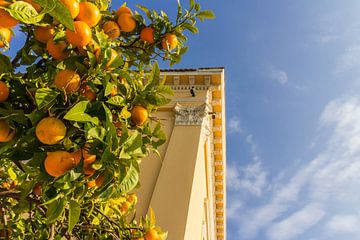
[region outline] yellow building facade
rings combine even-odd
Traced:
[[[163,70],[161,75],[166,76],[166,84],[172,87],[174,94],[171,103],[160,109],[154,117],[160,119],[167,136],[167,142],[159,150],[161,157],[153,155],[144,160],[141,165],[141,174],[140,178],[141,186],[138,193],[140,199],[137,209],[139,215],[144,215],[151,206],[154,210],[157,218],[157,223],[165,230],[169,232],[168,240],[221,240],[226,239],[226,156],[225,105],[225,81],[223,68],[204,68],[200,69]]]

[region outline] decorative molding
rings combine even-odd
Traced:
[[[175,125],[202,125],[205,117],[207,116],[207,108],[208,110],[207,104],[203,104],[199,106],[185,106],[181,105],[177,102],[174,108],[175,116]]]
[[[209,87],[208,86],[200,85],[170,85],[170,87],[174,90],[189,90],[193,88],[195,90],[200,90],[205,91],[209,89]]]

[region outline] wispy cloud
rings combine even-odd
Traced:
[[[360,188],[360,180],[359,176],[360,168],[360,97],[348,97],[331,101],[324,110],[321,116],[319,124],[323,130],[330,130],[331,134],[322,151],[312,160],[304,163],[290,178],[282,178],[280,183],[274,184],[275,187],[268,191],[261,198],[264,203],[253,208],[246,207],[247,202],[243,203],[242,215],[238,220],[240,224],[239,233],[243,239],[255,239],[262,231],[268,239],[303,239],[302,234],[309,232],[311,228],[316,227],[332,231],[332,236],[341,236],[341,229],[334,226],[342,219],[341,215],[353,213],[353,209],[360,203],[360,194],[355,194]],[[360,220],[348,217],[343,229],[352,230],[352,226]],[[315,239],[323,240],[328,239],[337,239],[323,233],[308,237]],[[353,233],[354,237],[348,239],[360,239],[360,232]],[[253,138],[249,136],[249,144]],[[331,219],[328,223],[326,219]]]
[[[350,214],[346,215],[336,215],[334,216],[326,223],[325,228],[329,233],[329,234],[340,233],[348,233],[355,234],[359,235],[360,231],[360,215],[355,215]]]
[[[237,117],[231,117],[227,125],[228,131],[230,133],[242,133],[242,129],[240,125],[240,119]]]
[[[268,74],[270,78],[276,81],[282,85],[286,85],[284,84],[288,83],[288,75],[286,71],[279,69],[271,65],[268,68]]]
[[[353,45],[343,50],[345,51],[341,54],[337,60],[336,65],[334,72],[336,75],[340,74],[356,69],[360,67],[360,45]]]

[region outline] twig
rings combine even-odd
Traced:
[[[7,221],[4,208],[2,206],[0,211],[0,213],[2,217],[2,221],[4,225],[4,235],[5,239],[9,239],[8,236]]]
[[[50,235],[49,240],[53,240],[55,236],[55,224],[52,224],[51,229],[51,231]]]

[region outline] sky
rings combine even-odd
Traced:
[[[268,1],[252,0],[200,0],[201,8],[214,10],[217,19],[199,24],[200,34],[190,36],[188,53],[183,57],[183,61],[173,68],[225,67],[226,83],[227,164],[227,230],[228,240],[360,240],[360,70],[360,2],[356,0],[305,0],[299,1],[277,0]],[[128,6],[134,7],[136,3],[171,13],[176,10],[176,1],[142,1],[128,1]],[[123,2],[113,1],[114,9]]]

